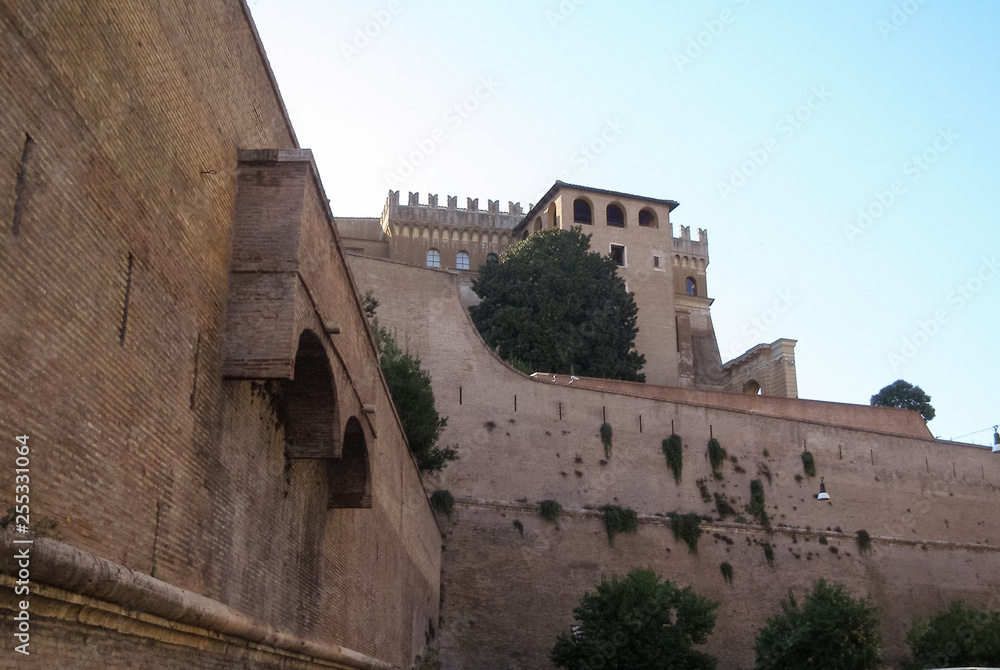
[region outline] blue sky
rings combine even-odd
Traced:
[[[528,204],[536,201],[556,179],[680,202],[672,222],[709,230],[711,262],[708,278],[715,326],[724,360],[760,341],[795,338],[799,391],[804,398],[867,404],[872,393],[901,377],[929,392],[938,415],[928,426],[940,437],[987,443],[1000,416],[1000,159],[1000,3],[938,0],[812,2],[733,0],[694,3],[590,0],[476,3],[433,0],[248,0],[301,145],[313,149],[335,215],[378,216],[389,189],[446,195]]]

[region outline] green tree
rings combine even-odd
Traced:
[[[906,638],[912,657],[906,667],[914,669],[929,667],[985,666],[1000,667],[1000,612],[965,607],[961,601],[951,602],[949,608],[927,619],[915,618]]]
[[[640,371],[646,358],[633,350],[638,312],[632,293],[628,292],[613,260],[590,250],[590,238],[577,227],[570,230],[551,229],[535,233],[503,254],[499,262],[482,265],[472,287],[483,302],[469,309],[472,319],[485,340],[504,360],[519,360],[538,371],[644,382],[645,376]]]
[[[602,580],[593,593],[589,592],[583,596],[580,606],[574,609],[575,625],[571,634],[561,633],[551,653],[551,660],[557,667],[575,670],[582,668],[603,668],[610,670],[641,668],[652,670],[715,670],[716,659],[692,647],[704,643],[714,629],[718,603],[698,595],[688,587],[681,589],[669,581],[663,581],[650,569],[635,569],[622,579],[615,575],[610,581]]]
[[[437,413],[429,374],[421,368],[419,358],[400,347],[392,333],[380,324],[375,314],[378,302],[369,291],[364,297],[364,307],[379,354],[380,366],[408,442],[419,468],[423,472],[441,471],[449,461],[457,459],[457,446],[443,448],[436,446],[440,435],[448,421]]]
[[[877,394],[872,396],[870,402],[872,406],[893,407],[917,411],[925,421],[929,421],[935,417],[935,411],[930,403],[931,397],[922,390],[919,386],[915,386],[903,380],[898,380],[881,389]]]
[[[802,607],[791,597],[782,603],[782,613],[769,618],[765,626],[758,631],[756,639],[756,670],[799,670],[806,667],[812,670],[871,670],[879,666],[881,661],[881,640],[877,610],[868,598],[853,599],[842,584],[831,584],[820,578],[806,596]]]

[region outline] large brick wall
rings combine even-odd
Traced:
[[[428,623],[437,619],[440,536],[377,369],[376,358],[321,190],[313,182],[303,194],[302,234],[316,243],[300,256],[291,274],[316,300],[297,303],[297,322],[313,321],[340,379],[339,396],[352,398],[332,432],[339,438],[351,414],[365,425],[372,505],[366,509],[328,509],[331,474],[340,451],[325,460],[288,459],[280,382],[222,377],[240,149],[296,149],[297,145],[245,6],[240,1],[0,2],[0,407],[1,453],[10,458],[0,474],[0,497],[13,497],[13,435],[30,434],[32,517],[56,522],[59,539],[80,550],[219,602],[290,634],[334,644],[403,668],[424,646]],[[161,649],[163,663],[142,660],[159,642],[129,640],[129,626],[104,627],[57,620],[73,612],[56,607],[39,610],[36,650],[24,667],[55,667],[83,657],[78,640],[99,640],[109,667],[271,667],[225,657],[227,647],[217,644],[213,656]],[[9,662],[13,641],[5,627],[1,665]],[[323,323],[333,320],[342,328],[337,336],[325,335]],[[362,403],[374,405],[375,414],[360,415]]]
[[[1000,500],[1000,463],[987,449],[934,440],[916,414],[900,410],[592,380],[532,380],[501,363],[483,344],[458,300],[459,276],[372,259],[350,259],[359,284],[381,300],[380,319],[399,333],[431,373],[439,411],[449,419],[443,442],[459,444],[460,459],[427,485],[447,489],[459,500],[450,520],[443,519],[445,539],[442,582],[442,656],[446,668],[544,668],[556,635],[570,626],[573,606],[603,576],[645,565],[720,602],[718,629],[707,646],[725,668],[751,668],[754,633],[791,590],[799,596],[820,576],[843,582],[857,595],[871,594],[882,612],[887,657],[894,668],[905,655],[904,637],[912,616],[934,612],[955,598],[1000,607],[998,518],[990,512]],[[752,479],[763,480],[773,534],[749,523],[719,522],[714,502],[703,502],[697,482],[701,478],[709,491],[729,497],[744,516]],[[620,536],[610,549],[595,508],[608,503],[630,506],[643,515],[638,536]],[[665,514],[694,511],[708,519],[697,556],[673,540]],[[685,444],[682,481],[675,485],[660,445],[674,429]],[[722,481],[713,480],[705,449],[712,435],[738,460],[724,464]],[[804,475],[801,453],[809,449],[833,499],[825,504],[814,499],[820,481]],[[554,499],[570,512],[557,529],[537,516],[537,501]],[[606,460],[598,432],[605,419],[614,429],[612,456]],[[874,537],[872,555],[859,555],[854,534],[864,528]],[[734,565],[734,584],[725,585],[719,567],[724,560]],[[762,542],[774,544],[776,557],[773,569],[764,560]],[[514,519],[523,522],[523,539],[513,525]],[[713,532],[730,538],[734,544],[712,537]]]

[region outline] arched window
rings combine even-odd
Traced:
[[[694,278],[688,277],[686,280],[686,291],[688,295],[694,296],[698,296],[697,289],[697,284]]]
[[[530,231],[526,230],[524,231],[523,232],[521,238],[522,241],[527,239],[528,235],[529,237],[529,232]]]
[[[760,384],[755,380],[749,380],[744,384],[743,389],[743,393],[749,395],[762,395],[762,390]]]
[[[438,250],[434,249],[427,250],[426,259],[426,266],[434,268],[440,268],[440,254]]]
[[[590,203],[581,198],[574,200],[574,223],[592,224],[592,209]]]
[[[534,231],[538,231],[542,230],[542,221],[541,217],[537,217],[534,224]]]
[[[549,207],[547,211],[547,228],[558,228],[558,220],[556,203],[553,202]]]
[[[499,261],[497,254],[493,253],[489,253],[486,258],[486,262],[487,264],[498,263]]]
[[[657,221],[655,213],[651,210],[647,209],[642,209],[639,213],[638,222],[640,227],[657,227]]]
[[[466,251],[461,251],[457,253],[456,260],[456,269],[461,270],[468,270],[470,267],[470,262],[469,255]]]
[[[624,212],[621,207],[611,204],[607,206],[606,214],[607,218],[607,225],[617,227],[625,227],[625,217]]]

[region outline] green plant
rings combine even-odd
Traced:
[[[600,426],[600,437],[604,450],[605,458],[610,460],[612,449],[612,426],[606,422]]]
[[[773,566],[774,560],[774,553],[773,546],[769,543],[764,543],[763,547],[764,551],[765,558],[769,566]]]
[[[820,536],[818,542],[819,540],[819,544],[823,545],[827,545],[828,543],[828,539],[824,536]]]
[[[689,553],[697,553],[697,549],[698,541],[702,533],[699,515],[695,513],[681,514],[674,514],[671,518],[671,528],[675,541],[684,541],[687,545],[689,549]]]
[[[720,564],[720,570],[725,582],[731,584],[732,584],[733,580],[733,569],[732,565],[728,562],[724,562]]]
[[[444,513],[450,517],[453,510],[455,501],[453,496],[448,490],[435,490],[430,497],[430,501],[433,509],[440,512]]]
[[[857,531],[856,537],[858,549],[860,554],[871,553],[871,538],[869,534],[866,530],[862,529]]]
[[[853,599],[842,584],[831,584],[820,578],[806,595],[801,609],[792,594],[781,604],[782,612],[769,618],[764,627],[758,631],[755,644],[756,670],[798,670],[802,668],[821,670],[873,670],[881,665],[881,642],[878,612],[869,599]]]
[[[727,453],[718,440],[712,437],[708,442],[708,455],[713,475],[716,480],[720,480],[723,478],[721,468],[727,457]]]
[[[723,519],[736,515],[737,511],[725,496],[717,492],[713,494],[718,515]]]
[[[715,627],[715,613],[718,603],[697,595],[689,587],[682,589],[669,581],[663,581],[651,569],[635,569],[624,577],[613,576],[610,581],[603,579],[594,592],[587,592],[574,610],[575,625],[572,633],[560,633],[549,658],[556,667],[571,670],[583,668],[667,670],[680,669],[707,670],[715,668],[715,659],[694,647],[704,644]]]
[[[927,619],[920,617],[914,619],[906,638],[912,658],[904,667],[913,670],[929,667],[956,667],[961,666],[1000,667],[1000,612],[967,607],[960,601],[953,601],[948,608]]]
[[[751,481],[750,488],[750,501],[747,507],[747,512],[760,524],[764,526],[769,526],[769,518],[766,509],[764,489],[761,480],[757,479]]]
[[[518,531],[521,537],[525,536],[524,535],[524,530],[522,522],[519,520],[514,520],[512,523],[513,527]]]
[[[441,662],[438,657],[438,652],[435,650],[429,650],[423,655],[417,656],[414,660],[413,670],[441,670],[442,666]]]
[[[926,422],[934,418],[936,413],[930,403],[931,397],[922,390],[919,386],[915,386],[903,380],[898,380],[882,388],[877,394],[872,396],[870,401],[872,406],[895,407],[909,410],[917,411]]]
[[[512,367],[523,373],[527,375],[531,375],[534,371],[530,365],[521,360],[517,358],[511,358],[509,359],[505,359],[505,362]]]
[[[601,507],[600,510],[603,515],[603,520],[608,539],[609,546],[613,547],[614,536],[620,533],[633,534],[637,533],[638,527],[638,520],[636,512],[632,509],[609,504]]]
[[[814,458],[811,452],[807,451],[804,451],[801,456],[804,471],[807,476],[812,477],[816,477],[816,470]]]
[[[704,478],[700,478],[696,480],[696,482],[703,502],[708,503],[712,502],[712,497],[708,489],[706,480]]]
[[[539,503],[539,514],[543,519],[557,525],[561,510],[561,506],[556,500],[544,500]]]
[[[666,464],[670,469],[677,484],[679,484],[681,480],[683,456],[682,440],[680,436],[676,434],[672,434],[666,439],[662,441],[662,449],[666,459]]]

